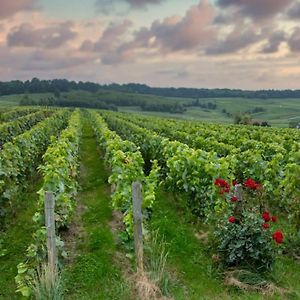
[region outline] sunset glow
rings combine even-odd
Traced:
[[[185,1],[169,0],[89,0],[85,1],[49,0],[24,0],[12,1],[0,0],[0,81],[16,79],[26,80],[36,76],[42,79],[60,78],[105,83],[116,82],[120,83],[135,82],[145,83],[152,86],[168,86],[205,87],[211,88],[220,87],[250,89],[289,88],[294,89],[299,88],[300,72],[300,1],[284,0],[189,0]]]

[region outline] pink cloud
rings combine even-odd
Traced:
[[[0,19],[4,19],[10,17],[19,11],[30,10],[34,9],[37,2],[37,0],[0,0]]]
[[[271,53],[275,53],[279,50],[279,46],[287,39],[286,34],[284,31],[275,31],[268,39],[268,41],[264,46],[262,50],[262,53],[267,54]]]
[[[47,26],[40,28],[35,28],[32,24],[24,23],[19,26],[13,28],[11,32],[7,36],[7,42],[10,47],[21,47],[44,48],[56,48],[66,44],[67,41],[74,39],[78,35],[71,29],[74,23],[70,22],[63,22],[56,25]]]
[[[0,35],[0,74],[1,78],[24,76],[42,76],[55,77],[59,74],[76,79],[102,80],[107,77],[113,81],[124,81],[133,80],[165,85],[169,82],[179,85],[197,85],[200,81],[207,86],[222,85],[232,86],[243,76],[243,87],[251,86],[250,80],[254,81],[258,73],[262,74],[276,63],[287,61],[294,66],[300,54],[300,28],[291,28],[290,23],[285,27],[286,16],[293,16],[295,22],[299,7],[290,5],[290,0],[272,0],[273,7],[270,0],[236,0],[220,0],[218,8],[214,3],[218,1],[198,0],[198,4],[190,7],[180,16],[176,15],[154,20],[150,25],[135,28],[130,19],[114,23],[106,23],[110,20],[120,20],[121,15],[70,22],[59,19],[51,19],[41,11],[29,11],[29,13],[18,13],[34,9],[36,1],[16,1],[10,0],[13,4],[0,0],[0,21],[6,16],[15,16],[1,22]],[[146,8],[150,5],[159,4],[159,0],[148,1],[128,0],[112,0],[106,2],[125,3],[124,8]],[[267,55],[278,52],[281,43],[287,44],[294,55],[286,55],[285,47],[282,56]],[[216,65],[215,62],[224,62],[231,59],[237,67]],[[261,64],[263,59],[269,59],[262,68]],[[223,23],[215,22],[216,18],[223,19]],[[281,74],[281,67],[277,66],[278,74]],[[224,54],[235,53],[232,57]],[[142,22],[138,17],[135,22]],[[218,55],[217,59],[210,55]],[[245,68],[243,63],[247,60]]]
[[[213,40],[216,34],[215,29],[211,26],[215,15],[214,7],[210,4],[208,0],[203,0],[197,5],[191,7],[183,17],[174,16],[166,18],[162,21],[157,20],[153,22],[150,28],[143,27],[136,31],[132,40],[122,44],[104,57],[103,63],[110,64],[116,64],[130,61],[134,61],[136,57],[135,52],[141,50],[148,51],[152,49],[156,51],[158,55],[180,51],[189,51],[196,50],[200,47],[204,47],[205,45]],[[88,47],[88,43],[84,46]]]
[[[300,27],[295,27],[297,28],[294,28],[293,32],[289,39],[288,38],[288,43],[290,48],[292,52],[295,52],[300,53]]]
[[[300,19],[300,2],[294,2],[293,4],[288,11],[287,16],[292,19],[296,19],[294,20]]]
[[[139,7],[151,4],[159,4],[164,1],[166,0],[123,0],[128,3],[133,7]]]
[[[82,46],[81,44],[80,50],[90,52],[88,51],[103,52],[109,52],[113,50],[118,44],[122,42],[121,39],[128,31],[129,28],[133,25],[132,21],[126,19],[121,23],[111,23],[104,31],[101,37],[95,42],[88,40],[83,41]]]
[[[82,55],[74,52],[70,50],[68,50],[61,52],[45,50],[38,50],[31,55],[27,61],[23,64],[22,69],[23,70],[59,70],[72,68],[78,66],[89,63],[94,60],[94,56]]]
[[[238,13],[244,16],[248,16],[255,20],[271,18],[278,14],[283,12],[294,0],[218,0],[217,3],[220,7],[225,8],[236,8]]]
[[[236,52],[260,41],[264,39],[267,36],[262,32],[258,31],[254,26],[247,26],[244,24],[237,24],[230,33],[226,35],[224,34],[220,34],[220,37],[214,41],[211,45],[206,48],[206,54],[211,55],[220,55],[232,53]]]
[[[207,0],[203,0],[197,5],[191,7],[181,19],[175,18],[166,18],[163,22],[157,21],[154,22],[149,30],[145,30],[141,31],[137,34],[137,38],[144,36],[146,39],[150,37],[155,39],[155,45],[159,47],[164,51],[175,51],[195,49],[197,47],[211,41],[215,37],[215,32],[211,25],[213,18],[214,20],[215,11],[213,7]]]
[[[95,5],[98,12],[103,13],[109,13],[113,11],[118,10],[120,4],[124,4],[128,6],[132,9],[144,9],[148,6],[151,5],[155,5],[162,4],[160,3],[167,1],[165,0],[96,0]]]

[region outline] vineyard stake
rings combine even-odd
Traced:
[[[134,234],[135,252],[136,256],[137,272],[139,274],[143,273],[143,243],[142,222],[142,187],[141,182],[137,181],[132,184],[133,211],[134,225]]]
[[[242,184],[236,184],[234,187],[234,197],[235,195],[238,199],[238,204],[235,209],[236,209],[235,213],[240,214],[242,212],[243,202],[243,188]]]
[[[57,263],[56,250],[56,245],[55,224],[54,212],[55,204],[55,200],[54,196],[52,192],[46,191],[45,194],[45,224],[47,232],[47,240],[48,260],[48,264],[51,271],[53,275],[55,274],[56,270]]]

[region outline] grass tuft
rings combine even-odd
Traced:
[[[170,277],[167,272],[166,267],[167,260],[168,256],[168,252],[166,249],[165,241],[164,237],[160,237],[158,229],[150,234],[150,238],[146,245],[146,254],[147,258],[146,263],[146,270],[149,275],[149,279],[156,285],[158,286],[164,296],[169,294]]]
[[[38,269],[36,273],[33,277],[32,287],[33,294],[36,300],[63,300],[63,288],[62,281],[60,275],[57,270],[53,271],[51,267],[50,268],[48,264],[44,264]]]

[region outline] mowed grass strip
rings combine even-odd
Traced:
[[[96,140],[91,125],[83,115],[83,133],[80,150],[81,166],[80,184],[82,189],[78,196],[78,205],[83,206],[83,212],[80,218],[82,228],[80,236],[76,242],[76,253],[70,253],[70,255],[75,255],[74,261],[65,267],[63,276],[66,290],[65,295],[65,299],[136,299],[132,294],[131,288],[128,282],[122,274],[121,266],[116,258],[116,244],[108,222],[112,221],[112,209],[110,205],[109,187],[107,183],[108,174],[103,164],[103,159],[97,150]]]

